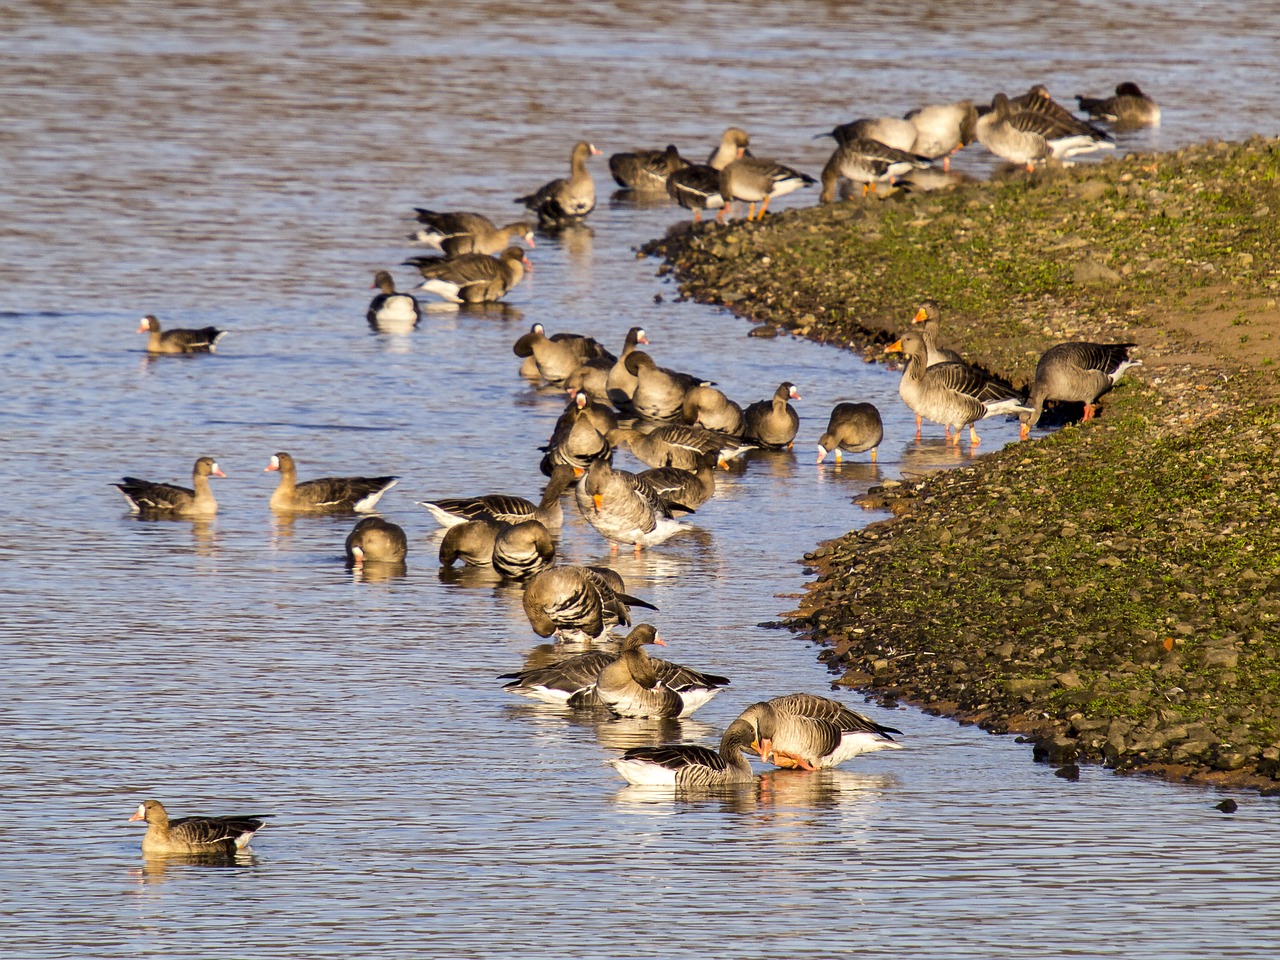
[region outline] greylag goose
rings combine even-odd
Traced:
[[[947,362],[930,367],[926,365],[926,348],[921,335],[911,330],[885,349],[886,353],[901,352],[908,358],[900,381],[899,392],[907,406],[921,416],[946,426],[949,440],[952,426],[956,432],[954,441],[958,446],[961,428],[968,425],[972,445],[981,442],[972,425],[977,421],[994,415],[1030,412],[1019,393],[965,363]]]
[[[193,489],[170,484],[143,480],[127,476],[123,478],[121,483],[114,484],[123,494],[128,502],[131,512],[151,517],[210,517],[217,512],[217,504],[209,484],[209,476],[222,477],[226,476],[212,457],[200,457],[194,464],[192,475]]]
[[[396,476],[327,478],[298,482],[295,460],[287,452],[278,452],[271,457],[263,472],[280,472],[280,480],[269,501],[271,510],[283,512],[371,512],[384,494],[399,481]]]
[[[1116,87],[1114,96],[1103,98],[1092,98],[1080,95],[1075,98],[1080,109],[1095,119],[1108,121],[1123,127],[1158,126],[1161,120],[1161,111],[1159,105],[1133,82],[1123,82]]]
[[[745,721],[735,720],[723,734],[718,752],[700,745],[676,744],[653,747],[637,747],[626,751],[621,758],[609,761],[627,782],[633,785],[673,787],[679,789],[702,789],[751,783],[757,778],[743,752],[756,736],[754,730]]]
[[[136,333],[149,333],[146,351],[153,354],[183,354],[216,352],[216,344],[228,332],[212,326],[198,329],[175,329],[162,332],[158,318],[153,315],[146,315],[142,319]]]
[[[448,528],[472,520],[487,518],[503,524],[517,524],[529,520],[536,520],[548,528],[559,528],[563,521],[563,511],[560,501],[561,496],[576,478],[573,467],[559,466],[552,473],[538,504],[520,497],[502,494],[491,494],[466,498],[456,498],[420,501],[419,505],[425,507],[442,527]]]
[[[438,556],[442,567],[452,567],[459,559],[467,566],[491,566],[496,538],[503,525],[487,516],[447,527],[440,544]]]
[[[556,556],[555,546],[547,527],[536,519],[529,519],[518,523],[506,525],[499,530],[492,545],[492,566],[499,575],[508,580],[523,580],[551,566]]]
[[[552,567],[535,574],[528,582],[523,593],[522,604],[533,630],[541,637],[557,636],[567,642],[589,642],[600,639],[615,625],[630,625],[630,608],[636,606],[657,610],[652,604],[627,594],[621,576],[607,567],[562,565]]]
[[[1029,112],[1053,119],[1067,128],[1077,132],[1090,134],[1103,139],[1108,139],[1108,135],[1102,129],[1079,118],[1069,109],[1052,98],[1044,84],[1038,83],[1033,85],[1022,95],[1008,99],[1013,113]]]
[[[431,256],[410,258],[404,264],[417,266],[425,280],[417,289],[434,293],[452,304],[496,302],[522,281],[526,271],[533,270],[521,247],[513,245],[506,247],[497,258],[482,254],[466,254],[449,259]]]
[[[157,800],[150,799],[142,802],[128,822],[145,821],[148,827],[141,844],[143,854],[147,856],[187,856],[230,857],[249,845],[251,839],[270,815],[260,815],[221,817],[187,817],[170,820],[163,805]]]
[[[643,547],[656,545],[689,528],[688,524],[673,518],[672,505],[661,500],[649,486],[627,471],[614,470],[606,458],[592,462],[577,488],[577,503],[585,519],[610,542],[612,551],[616,552],[620,543],[633,545],[637,555]]]
[[[671,420],[679,418],[687,392],[697,386],[708,383],[691,375],[658,366],[651,356],[643,351],[635,350],[624,361],[624,368],[636,378],[636,385],[630,398],[629,409],[642,418],[653,420]]]
[[[521,197],[516,200],[537,214],[540,226],[544,229],[562,227],[579,222],[593,210],[596,204],[595,184],[587,167],[587,158],[602,153],[593,144],[580,140],[571,151],[570,177],[553,180],[532,193]]]
[[[725,130],[717,147],[713,149],[706,164],[689,165],[669,175],[666,185],[667,193],[682,207],[693,210],[695,223],[701,220],[702,210],[723,208],[725,201],[720,192],[720,171],[744,152],[749,145],[749,135],[738,127],[730,127]]]
[[[607,161],[611,174],[620,188],[641,193],[660,193],[665,191],[668,178],[671,174],[688,166],[688,162],[682,158],[674,145],[669,145],[663,150],[647,150],[612,154]]]
[[[875,192],[877,183],[888,183],[912,170],[928,168],[932,163],[931,159],[889,146],[873,139],[855,139],[838,146],[825,165],[821,174],[820,203],[830,203],[836,199],[838,183],[841,178],[862,184],[864,197],[868,192]]]
[[[864,402],[859,403],[843,402],[837,404],[833,410],[826,430],[819,439],[817,463],[822,463],[828,453],[834,451],[836,463],[842,462],[842,452],[858,453],[870,450],[872,463],[876,462],[878,446],[883,438],[883,425],[880,413],[873,404]]]
[[[730,399],[716,387],[703,383],[686,392],[681,411],[683,421],[734,437],[740,437],[745,429],[744,413],[740,405]]]
[[[602,703],[617,716],[632,718],[685,718],[716,695],[723,688],[723,677],[703,683],[691,682],[678,691],[664,683],[657,663],[650,658],[643,647],[648,644],[666,645],[652,625],[643,622],[635,626],[622,640],[619,657],[601,669],[596,682],[596,693]]]
[[[595,338],[568,333],[558,333],[548,338],[542,323],[534,323],[529,332],[521,336],[513,345],[513,353],[520,358],[533,357],[540,377],[549,383],[561,383],[584,363],[596,359],[607,360],[611,366],[617,359],[602,345]]]
[[[1030,410],[1021,427],[1021,438],[1025,440],[1030,430],[1038,424],[1046,399],[1084,403],[1083,420],[1093,419],[1097,399],[1110,390],[1128,368],[1142,363],[1129,357],[1129,350],[1137,345],[1133,343],[1104,344],[1088,342],[1068,342],[1056,345],[1045,352],[1038,362],[1029,398]]]
[[[403,528],[380,517],[368,516],[359,520],[344,542],[347,561],[356,567],[366,563],[403,563],[407,553],[407,539]]]
[[[762,219],[772,197],[779,197],[816,182],[812,177],[773,160],[746,155],[745,149],[740,149],[737,158],[720,170],[719,191],[724,203],[716,218],[721,222],[729,212],[734,201],[748,202],[747,220]],[[755,203],[761,204],[757,215]]]
[[[1047,109],[1022,108],[1016,110],[1004,93],[997,93],[993,99],[990,112],[979,118],[976,127],[977,139],[992,153],[1012,163],[1024,165],[1030,173],[1038,162],[1049,158],[1064,159],[1084,152],[1115,148],[1104,133],[1074,118],[1066,121]],[[1053,103],[1045,98],[1040,99],[1047,103]]]
[[[626,366],[626,362],[639,345],[648,345],[649,341],[643,328],[634,325],[628,330],[621,353],[610,367],[606,379],[606,387],[607,399],[619,409],[625,409],[630,402],[637,384],[637,378]]]
[[[656,497],[667,504],[672,513],[691,512],[708,500],[715,493],[715,470],[722,465],[727,469],[717,452],[713,451],[700,456],[695,469],[689,470],[671,466],[654,468],[637,473],[637,479],[651,490]]]
[[[544,455],[540,462],[540,472],[550,477],[558,467],[567,467],[584,472],[593,461],[609,456],[612,449],[604,435],[599,432],[585,406],[580,408],[574,403],[564,411],[558,419],[547,444],[542,448]]]
[[[921,303],[912,320],[913,324],[921,324],[921,334],[927,349],[927,365],[931,366],[945,362],[964,362],[963,357],[955,351],[941,346],[937,339],[941,316],[940,306],[933,299],[927,299]]]
[[[744,437],[765,447],[778,449],[790,447],[798,431],[800,417],[788,401],[801,398],[796,387],[791,382],[782,382],[770,400],[762,400],[751,404],[746,408]]]
[[[496,255],[510,245],[513,239],[520,239],[530,247],[535,246],[532,224],[525,221],[518,221],[499,227],[489,218],[475,212],[440,212],[415,207],[416,219],[425,226],[414,234],[412,238],[436,248],[448,257],[470,254]]]
[[[861,118],[838,126],[827,133],[818,135],[815,139],[829,136],[836,140],[839,147],[859,140],[874,140],[881,144],[902,152],[911,152],[917,136],[917,129],[909,120],[892,117]]]
[[[378,271],[375,275],[372,287],[381,291],[369,304],[367,312],[367,320],[371,327],[384,330],[391,329],[412,328],[421,320],[421,310],[416,298],[409,294],[396,292],[394,281],[389,271]]]
[[[861,754],[886,749],[902,749],[889,734],[901,734],[900,730],[879,724],[831,699],[807,693],[798,693],[752,704],[734,722],[744,722],[754,731],[750,746],[758,752],[762,761],[770,760],[779,767],[810,770],[831,767]]]
[[[695,470],[704,454],[713,454],[720,460],[731,460],[754,448],[753,444],[743,442],[733,437],[690,424],[669,424],[658,427],[647,434],[633,428],[617,428],[606,434],[606,439],[612,447],[627,446],[635,457],[649,467],[673,467],[685,470]]]
[[[971,101],[963,100],[951,103],[927,105],[908,112],[904,118],[913,125],[916,132],[915,140],[909,149],[912,153],[936,160],[942,159],[942,171],[949,171],[951,156],[975,140],[978,111]]]

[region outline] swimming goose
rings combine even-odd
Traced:
[[[491,561],[494,570],[506,580],[523,580],[552,565],[556,554],[555,546],[547,527],[536,519],[529,519],[501,527],[495,537],[492,548]]]
[[[371,512],[384,494],[399,481],[395,476],[366,477],[320,478],[298,483],[295,460],[286,452],[277,452],[270,460],[263,472],[279,471],[280,481],[270,498],[269,505],[272,510],[284,512]]]
[[[652,468],[636,474],[637,479],[643,484],[675,514],[692,512],[708,500],[715,492],[715,470],[721,466],[728,469],[717,451],[711,451],[699,457],[694,469],[686,469],[670,466]]]
[[[632,718],[683,718],[690,715],[721,691],[724,678],[705,678],[705,683],[691,682],[678,691],[663,682],[657,663],[650,658],[643,646],[650,644],[666,645],[651,624],[642,623],[635,626],[622,640],[619,657],[601,669],[596,684],[596,693],[602,703],[617,716]]]
[[[717,215],[717,221],[723,221],[735,200],[749,203],[747,220],[762,220],[771,199],[811,185],[816,182],[812,177],[775,161],[746,155],[745,149],[740,149],[737,158],[720,170],[719,191],[725,203]],[[757,214],[755,204],[761,203]]]
[[[1108,121],[1124,127],[1159,126],[1161,119],[1161,111],[1159,105],[1133,82],[1124,82],[1115,87],[1115,96],[1104,98],[1091,98],[1079,95],[1075,98],[1080,109],[1096,119]]]
[[[146,315],[142,319],[136,333],[149,333],[149,337],[146,349],[148,353],[179,354],[202,353],[215,353],[218,341],[228,332],[212,326],[198,329],[173,329],[162,333],[159,320],[153,315]]]
[[[762,400],[751,404],[746,408],[744,438],[769,448],[789,448],[798,431],[799,416],[788,401],[801,398],[796,387],[791,382],[782,382],[770,400]]]
[[[881,144],[902,152],[910,152],[917,137],[917,129],[909,120],[892,117],[861,118],[838,126],[827,133],[819,135],[813,139],[830,136],[837,141],[839,147],[858,140],[874,140]]]
[[[608,162],[611,175],[621,189],[644,193],[660,193],[665,191],[668,177],[673,173],[688,166],[688,162],[682,158],[674,145],[668,145],[665,150],[646,150],[614,154],[609,157]]]
[[[540,472],[550,477],[558,467],[567,467],[579,471],[585,471],[593,461],[610,456],[612,448],[604,435],[600,433],[585,406],[580,408],[576,403],[566,409],[557,420],[549,441],[542,449],[545,453],[540,462]]]
[[[496,537],[504,525],[486,515],[447,527],[440,544],[438,555],[441,566],[452,567],[454,563],[460,560],[467,566],[491,566]]]
[[[432,501],[419,501],[419,505],[425,507],[442,527],[448,528],[471,520],[486,518],[505,524],[517,524],[529,520],[536,520],[548,528],[559,528],[564,520],[560,497],[576,478],[571,466],[558,466],[552,473],[539,503],[535,504],[529,500],[514,495],[492,494],[466,498],[439,499]]]
[[[685,470],[695,470],[704,454],[713,454],[720,460],[731,460],[753,448],[753,444],[742,442],[733,437],[690,424],[669,424],[658,427],[647,434],[633,428],[615,428],[605,436],[612,447],[627,446],[635,457],[649,467],[674,467]]]
[[[496,302],[522,281],[526,271],[531,271],[532,267],[520,246],[511,245],[504,249],[498,258],[479,253],[465,254],[452,258],[429,256],[411,258],[403,263],[418,267],[425,280],[417,289],[434,293],[453,304]]]
[[[725,201],[720,192],[720,171],[739,156],[739,151],[745,152],[749,144],[749,135],[738,127],[729,127],[724,131],[717,147],[713,149],[706,164],[692,164],[674,172],[668,176],[666,187],[668,194],[682,207],[693,210],[695,223],[699,221],[703,210],[723,208]]]
[[[700,745],[674,744],[652,747],[637,747],[626,751],[621,758],[609,761],[627,782],[634,785],[673,787],[679,789],[713,788],[754,782],[756,777],[742,750],[749,746],[756,734],[748,723],[736,719],[723,734],[718,752]]]
[[[622,351],[609,369],[606,380],[607,399],[619,409],[624,409],[630,402],[637,384],[637,376],[627,369],[626,362],[639,345],[648,345],[649,341],[643,328],[634,325],[628,330]]]
[[[436,248],[449,258],[471,253],[489,255],[497,254],[510,245],[513,239],[520,239],[532,248],[535,244],[532,225],[525,221],[517,221],[498,228],[489,218],[475,212],[441,212],[415,207],[416,219],[425,226],[411,237]]]
[[[194,464],[192,476],[193,489],[170,484],[147,481],[127,476],[123,478],[121,483],[114,484],[123,494],[128,502],[131,512],[152,517],[174,516],[179,517],[210,517],[217,512],[217,504],[209,484],[209,476],[222,477],[226,476],[212,457],[200,457]]]
[[[758,752],[762,761],[771,760],[776,766],[809,770],[831,767],[864,753],[887,749],[902,749],[890,734],[901,734],[900,730],[879,724],[834,700],[813,694],[799,693],[752,704],[734,722],[745,722],[754,732],[749,746]]]
[[[533,357],[539,374],[547,383],[561,383],[581,365],[593,359],[599,359],[612,365],[617,359],[594,338],[570,333],[558,333],[548,338],[542,323],[534,323],[529,332],[521,336],[513,345],[513,353],[521,358]]]
[[[817,462],[822,463],[828,453],[834,451],[836,464],[842,462],[842,452],[857,453],[871,450],[871,462],[876,463],[877,449],[883,438],[883,427],[881,415],[873,404],[864,402],[858,403],[843,402],[837,404],[833,410],[826,431],[819,437]]]
[[[931,159],[889,146],[872,139],[855,139],[838,146],[829,159],[821,174],[822,189],[819,199],[822,204],[835,201],[839,180],[843,178],[862,184],[864,197],[868,192],[875,192],[877,183],[888,183],[912,170],[928,168],[932,163]]]
[[[946,426],[949,440],[952,426],[956,431],[954,442],[958,445],[962,427],[969,426],[971,444],[980,443],[972,424],[993,415],[1030,412],[1019,393],[965,363],[947,362],[930,367],[926,366],[926,350],[922,335],[911,330],[886,349],[886,353],[901,352],[908,358],[899,386],[900,395],[909,408],[923,417]]]
[[[1002,92],[993,97],[991,112],[979,118],[976,126],[977,138],[990,152],[1010,162],[1025,166],[1028,171],[1033,171],[1036,163],[1049,158],[1064,159],[1080,153],[1115,148],[1104,133],[1076,119],[1065,120],[1046,109],[1016,109]]]
[[[369,516],[360,519],[346,539],[345,549],[348,562],[355,566],[360,566],[365,563],[400,563],[404,561],[407,551],[407,539],[403,528],[380,517]]]
[[[600,534],[610,541],[612,551],[616,552],[619,544],[633,545],[637,555],[643,547],[656,545],[689,528],[688,524],[674,519],[671,505],[659,498],[655,491],[639,480],[635,474],[613,469],[607,458],[593,461],[578,486],[575,497],[582,515]]]
[[[540,228],[546,229],[562,227],[579,222],[593,210],[596,204],[596,198],[594,182],[587,168],[587,158],[602,153],[595,146],[585,141],[579,141],[572,150],[570,164],[571,172],[569,177],[550,181],[533,193],[517,198],[516,202],[523,204],[538,215]]]
[[[687,392],[697,386],[709,382],[687,374],[658,366],[651,356],[643,351],[633,350],[624,362],[624,368],[636,378],[636,385],[630,398],[629,409],[642,418],[653,420],[676,420],[680,415]]]
[[[527,582],[521,602],[533,629],[541,638],[554,635],[567,642],[589,642],[601,639],[615,625],[631,625],[630,608],[636,606],[657,610],[654,605],[626,593],[623,578],[610,568],[589,566],[562,565],[551,567],[536,574]]]
[[[693,424],[734,437],[740,437],[745,429],[744,413],[740,405],[730,399],[716,387],[702,383],[686,392],[681,411],[682,419],[687,423]]]
[[[964,100],[951,103],[927,105],[908,112],[904,118],[913,125],[916,132],[915,140],[908,149],[912,153],[936,160],[942,158],[942,171],[949,171],[950,157],[972,142],[976,136],[977,109],[971,101]]]
[[[1110,390],[1128,368],[1142,363],[1129,357],[1129,350],[1137,345],[1133,343],[1104,344],[1088,342],[1068,342],[1056,345],[1045,352],[1038,362],[1028,402],[1031,408],[1021,427],[1021,438],[1025,440],[1030,430],[1038,424],[1046,399],[1084,403],[1084,420],[1093,419],[1097,399]]]
[[[927,299],[921,303],[911,322],[921,325],[921,334],[927,349],[927,365],[931,366],[944,362],[964,362],[963,357],[955,351],[941,346],[938,341],[938,332],[941,316],[940,306],[933,299]]]
[[[249,845],[251,839],[270,815],[219,817],[187,817],[170,820],[163,805],[157,800],[150,799],[143,802],[128,822],[145,821],[148,827],[142,841],[142,853],[147,856],[160,856],[167,855],[190,856],[229,857]]]
[[[421,320],[421,311],[416,298],[409,294],[396,292],[393,278],[388,271],[378,271],[375,275],[372,287],[381,291],[369,304],[367,312],[367,322],[376,329],[412,328]]]

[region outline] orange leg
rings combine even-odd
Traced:
[[[701,209],[695,209],[694,214],[693,221],[696,223],[700,222],[701,218]]]
[[[1093,419],[1095,415],[1096,409],[1093,404],[1085,404],[1084,409],[1084,414],[1082,420],[1087,421]]]
[[[750,201],[746,220],[749,222],[754,219],[755,211],[755,203]]]
[[[763,203],[761,205],[756,218],[758,220],[762,220],[766,209],[772,196],[768,194],[764,199]]]
[[[977,446],[980,442],[980,438],[975,432],[973,424],[969,424],[970,440],[971,444]],[[957,445],[959,441],[959,430],[957,430]]]
[[[918,440],[922,438],[922,418],[918,413],[916,416],[916,424],[917,428],[915,438]]]

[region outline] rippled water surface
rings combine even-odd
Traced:
[[[683,302],[633,249],[684,216],[673,206],[609,202],[604,162],[593,165],[603,201],[585,229],[537,242],[534,275],[493,310],[433,314],[411,335],[372,334],[363,320],[373,270],[390,267],[409,286],[407,213],[416,205],[516,215],[510,198],[564,172],[571,141],[587,136],[606,152],[674,142],[699,157],[730,121],[748,127],[761,151],[816,173],[831,146],[811,136],[847,119],[1044,81],[1063,98],[1135,78],[1165,103],[1165,126],[1120,142],[1143,150],[1276,130],[1269,96],[1275,7],[1194,3],[857,5],[812,3],[460,5],[405,3],[168,5],[128,2],[5,8],[0,29],[0,348],[8,391],[0,422],[0,556],[0,793],[5,799],[0,929],[11,957],[687,957],[832,956],[868,952],[929,957],[1268,956],[1277,926],[1274,804],[1247,796],[1231,819],[1214,812],[1215,794],[1086,770],[1075,784],[1029,762],[1027,748],[946,721],[840,698],[903,730],[905,746],[817,775],[772,771],[742,794],[688,801],[626,789],[605,761],[629,745],[673,739],[709,743],[748,702],[796,690],[828,689],[813,649],[761,624],[792,608],[805,578],[796,560],[817,542],[871,519],[849,501],[874,481],[957,462],[935,433],[916,444],[892,374],[828,347],[746,338],[741,320]],[[540,652],[512,587],[439,571],[434,525],[416,499],[492,491],[537,495],[539,454],[562,400],[519,379],[510,345],[534,321],[620,343],[629,325],[644,325],[660,362],[709,376],[743,402],[767,396],[784,378],[800,385],[801,441],[793,453],[754,456],[697,515],[697,531],[644,554],[614,556],[567,502],[563,559],[613,564],[656,612],[668,657],[735,680],[691,721],[663,723],[576,717],[508,695],[494,678]],[[352,576],[340,559],[351,518],[273,519],[265,461],[282,448],[298,458],[302,476],[398,473],[383,506],[412,538],[406,575],[382,580]],[[128,814],[151,795],[186,813],[274,813],[250,860],[228,867],[142,861]],[[185,483],[198,455],[214,455],[230,477],[213,481],[222,510],[210,523],[136,521],[110,483],[125,474]],[[832,404],[846,398],[877,402],[889,431],[879,462],[814,467],[812,449]],[[175,327],[214,323],[232,330],[216,357],[147,359],[132,329],[148,311]],[[1016,439],[1015,424],[987,424],[982,450]],[[981,175],[990,163],[969,150],[957,165]]]

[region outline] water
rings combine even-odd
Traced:
[[[564,172],[571,142],[586,135],[606,152],[673,142],[699,157],[730,121],[744,124],[764,151],[816,173],[831,145],[810,137],[846,119],[1044,81],[1063,97],[1135,78],[1165,103],[1165,126],[1121,142],[1144,150],[1276,130],[1263,84],[1275,10],[1252,7],[1224,19],[1212,4],[862,5],[775,3],[521,7],[479,2],[444,12],[422,4],[228,5],[201,9],[129,2],[6,11],[0,137],[0,347],[9,391],[0,431],[8,495],[0,506],[4,863],[0,870],[0,930],[12,957],[473,956],[580,957],[831,956],[868,948],[932,957],[1267,955],[1275,927],[1272,802],[1244,796],[1234,818],[1214,813],[1215,793],[1086,770],[1075,784],[1029,762],[1025,747],[932,717],[845,700],[903,731],[906,746],[815,776],[773,771],[744,794],[685,802],[626,789],[605,761],[629,745],[675,739],[709,743],[753,699],[828,686],[812,647],[759,625],[794,607],[806,576],[796,557],[869,518],[849,500],[876,480],[962,461],[933,434],[917,445],[893,376],[846,353],[790,339],[753,340],[730,315],[682,302],[633,249],[683,217],[675,207],[609,203],[603,161],[593,162],[603,201],[585,230],[537,243],[534,274],[500,308],[431,316],[412,335],[375,335],[362,320],[373,271],[391,266],[403,287],[413,205],[518,214],[510,198]],[[534,322],[594,334],[616,349],[629,325],[644,325],[660,362],[712,377],[741,402],[768,396],[782,379],[800,385],[801,440],[793,454],[757,455],[697,515],[698,531],[641,555],[615,557],[566,503],[565,562],[611,562],[656,612],[670,658],[734,678],[731,688],[683,724],[586,720],[506,694],[495,677],[539,653],[514,591],[477,575],[441,575],[433,524],[416,499],[492,491],[537,495],[537,461],[562,399],[519,380],[510,344]],[[377,582],[351,576],[340,560],[351,518],[272,518],[267,458],[282,448],[297,456],[302,476],[398,473],[383,512],[411,534],[407,575]],[[129,813],[149,795],[184,813],[274,813],[249,862],[228,868],[142,861]],[[212,481],[222,509],[211,523],[136,521],[110,483],[125,474],[185,483],[198,455],[214,455],[230,477]],[[832,404],[871,399],[887,418],[879,465],[813,466],[813,446]],[[147,311],[171,326],[230,327],[218,357],[146,359],[133,329]],[[1015,439],[1014,424],[988,424],[982,450]],[[956,165],[980,174],[991,164],[971,149]]]

